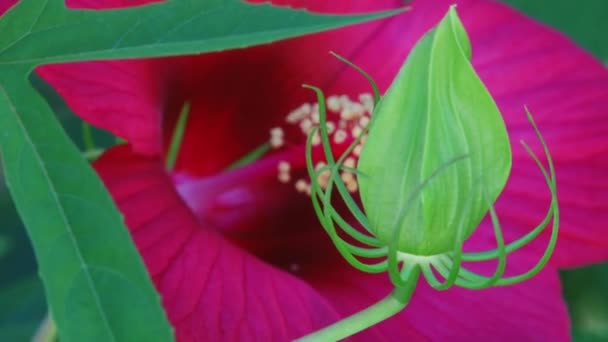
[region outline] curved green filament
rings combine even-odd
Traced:
[[[387,255],[388,249],[387,247],[375,248],[366,248],[362,247],[354,246],[350,244],[347,244],[347,247],[352,254],[363,257],[368,258],[377,258],[384,257]]]
[[[536,238],[549,224],[550,220],[559,220],[559,214],[558,209],[554,165],[547,145],[531,115],[526,107],[526,113],[527,117],[534,129],[536,134],[540,141],[549,166],[549,172],[536,155],[524,141],[519,141],[527,153],[535,162],[539,168],[551,192],[552,199],[548,210],[541,223],[528,233],[517,240],[508,244],[505,249],[507,254],[519,249]],[[483,261],[490,260],[498,256],[498,250],[493,250],[489,251],[465,253],[463,260],[468,261]],[[554,224],[552,229],[558,229]],[[557,232],[552,232],[552,237],[555,233],[557,237]],[[548,247],[553,248],[550,242]]]
[[[447,273],[446,270],[449,269],[449,276],[452,276],[456,269],[456,277],[452,278],[456,285],[471,289],[483,289],[495,285],[503,275],[506,267],[506,252],[502,230],[497,214],[493,205],[490,200],[489,206],[489,210],[494,230],[495,239],[497,244],[498,258],[498,263],[494,274],[490,277],[480,277],[475,279],[475,281],[471,283],[467,282],[468,271],[461,265],[461,260],[457,260],[443,259],[437,264],[435,266],[439,273],[445,277]],[[445,264],[446,268],[442,267]]]
[[[364,128],[363,131],[347,149],[342,155],[336,164],[329,140],[329,134],[327,128],[327,116],[325,104],[325,100],[323,92],[318,88],[307,85],[303,85],[303,87],[313,90],[316,94],[319,107],[319,127],[312,130],[309,134],[306,145],[310,144],[310,148],[306,150],[307,157],[312,167],[312,137],[319,130],[323,149],[327,163],[330,168],[330,183],[335,183],[339,193],[347,206],[349,210],[366,230],[371,233],[367,219],[365,215],[357,205],[340,178],[336,177],[337,171],[343,162],[347,155],[351,152],[361,139],[364,133],[367,132],[369,125]],[[314,169],[309,168],[308,172],[311,179],[311,183],[316,180],[316,175]]]
[[[386,271],[386,262],[381,262],[374,264],[367,264],[363,263],[357,259],[349,248],[357,248],[357,247],[349,244],[339,237],[335,230],[335,228],[332,221],[327,219],[319,204],[316,193],[317,189],[311,189],[311,195],[314,195],[313,206],[322,225],[328,234],[341,255],[345,258],[345,260],[358,270],[369,273],[381,273]]]
[[[458,225],[458,230],[454,248],[454,265],[447,274],[441,274],[445,279],[444,283],[439,282],[435,277],[429,265],[423,268],[424,276],[432,287],[438,290],[446,290],[453,286],[457,279],[459,271],[460,271],[462,254],[462,248],[464,241],[464,216],[462,216]],[[471,199],[470,195],[465,204],[463,211],[467,212],[471,205]],[[445,255],[440,258],[443,259]]]
[[[321,138],[322,147],[328,164],[333,165],[335,164],[335,159],[332,152],[331,147],[327,125],[326,102],[324,94],[320,88],[304,84],[303,87],[312,90],[316,93],[319,111],[319,127]]]
[[[406,279],[403,287],[395,288],[387,297],[367,308],[333,324],[296,340],[298,342],[336,341],[344,339],[377,324],[402,311],[408,304],[417,285],[420,272],[419,266],[415,265],[404,270],[403,278]]]
[[[354,69],[358,72],[364,77],[365,77],[370,84],[372,88],[374,97],[374,105],[377,105],[381,98],[379,89],[376,83],[370,75],[361,68],[348,60],[344,57],[330,50],[330,54],[332,55],[349,66]]]
[[[394,230],[389,244],[388,261],[388,266],[389,276],[393,284],[398,287],[403,285],[403,280],[401,279],[399,267],[399,261],[397,257],[398,252],[398,238],[400,235],[403,227],[402,223],[406,215],[414,204],[414,199],[420,195],[422,191],[433,179],[437,177],[450,166],[457,162],[468,158],[468,154],[453,158],[439,167],[412,190],[409,195],[405,206],[400,210],[398,223],[397,224],[397,229]],[[455,277],[455,275],[450,277],[451,278]]]
[[[370,255],[375,258],[378,255],[383,256],[377,249],[368,250],[364,251],[364,249],[350,244],[343,240],[337,233],[331,217],[331,211],[324,210],[321,205],[320,200],[325,208],[329,208],[333,211],[331,204],[331,200],[332,182],[329,183],[327,191],[323,191],[317,181],[315,175],[312,158],[312,139],[315,134],[310,134],[307,139],[306,148],[306,161],[308,173],[311,175],[311,196],[314,210],[321,224],[328,234],[341,255],[355,268],[368,273],[381,273],[386,271],[386,261],[373,264],[365,264],[358,260],[353,254],[357,254],[363,256]]]
[[[550,240],[543,255],[532,269],[525,273],[520,275],[500,279],[496,284],[500,286],[514,284],[530,278],[540,272],[549,260],[555,247],[557,241],[559,229],[559,210],[557,198],[556,178],[554,164],[547,145],[531,115],[526,107],[526,111],[528,119],[532,125],[539,139],[546,157],[549,168],[549,174],[548,174],[540,161],[525,142],[522,141],[522,144],[526,150],[532,157],[540,168],[548,182],[552,198],[551,205],[553,209],[553,222]]]
[[[550,190],[551,194],[551,200],[549,212],[552,216],[553,221],[551,235],[547,247],[535,266],[526,272],[518,275],[504,278],[496,278],[496,276],[491,278],[479,275],[464,268],[460,270],[461,279],[457,280],[456,284],[463,287],[475,289],[484,284],[489,284],[497,286],[503,286],[510,285],[524,281],[532,277],[542,270],[550,258],[556,245],[559,229],[559,209],[557,199],[556,178],[554,164],[547,145],[531,115],[526,107],[527,116],[535,131],[539,139],[546,157],[549,168],[548,172],[537,156],[524,141],[521,142],[525,150],[533,159],[541,171]],[[497,224],[496,214],[492,205],[490,211],[495,227]],[[507,253],[508,247],[503,247],[502,251],[499,255]]]
[[[331,230],[332,239],[339,249],[345,249],[349,252],[346,257],[348,262],[355,266],[359,269],[371,273],[381,272],[385,271],[382,263],[374,265],[370,265],[362,263],[352,255],[352,251],[348,249],[348,245],[353,246],[342,240],[337,234],[333,222],[331,218],[331,213],[325,211],[324,213],[327,224],[331,227],[330,232]],[[327,184],[327,189],[324,194],[324,203],[330,203],[331,199],[331,192],[332,184],[331,182]],[[344,255],[348,253],[343,253]]]
[[[331,215],[335,222],[350,236],[360,242],[375,247],[382,247],[384,244],[377,239],[373,237],[364,234],[348,223],[345,219],[341,217],[337,211],[332,206],[325,209],[331,211]]]
[[[367,230],[369,231],[369,229],[365,223],[367,220],[350,195],[341,180],[342,179],[336,180],[335,176],[335,172],[333,168],[337,169],[336,162],[331,149],[331,145],[329,139],[329,135],[327,127],[327,117],[324,93],[319,88],[307,85],[302,86],[312,90],[316,93],[319,106],[319,126],[317,129],[320,131],[321,141],[327,164],[332,166],[332,171],[330,175],[330,183],[335,182],[340,193],[348,208]],[[307,149],[306,154],[310,154],[310,161],[312,167],[312,140],[311,136],[316,133],[316,129],[313,129],[309,135],[311,149]],[[311,178],[311,183],[316,180],[315,173],[309,170],[309,175]],[[350,147],[354,148],[352,143]],[[340,160],[342,160],[343,155]]]

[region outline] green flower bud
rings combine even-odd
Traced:
[[[404,65],[374,112],[370,130],[357,166],[361,200],[371,229],[378,239],[387,244],[397,238],[398,252],[420,256],[431,256],[450,252],[473,232],[505,186],[511,167],[511,151],[505,124],[495,103],[470,63],[471,49],[467,35],[453,6],[437,27],[427,33],[414,47]]]

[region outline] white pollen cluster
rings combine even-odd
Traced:
[[[374,104],[373,94],[365,93],[358,96],[357,102],[345,95],[337,96],[330,96],[326,99],[327,113],[327,129],[329,136],[329,140],[333,147],[340,146],[345,143],[349,144],[363,133],[364,128],[369,124]],[[314,128],[319,126],[319,107],[317,103],[305,103],[286,115],[285,121],[287,125],[294,127],[296,131],[301,133],[303,137],[296,137],[295,141],[303,141]],[[270,129],[270,144],[273,149],[282,149],[285,144],[285,132],[280,126]],[[360,142],[345,159],[343,165],[355,170],[357,159],[361,152],[367,134],[363,134]],[[290,164],[285,161],[280,161],[277,168],[278,172],[277,177],[280,182],[286,184],[292,181]],[[359,189],[355,174],[349,171],[340,171],[340,176],[349,191],[353,193]],[[310,183],[308,179],[299,178],[294,180],[294,187],[297,192],[310,195]],[[329,181],[331,170],[325,170],[318,175],[317,181],[321,187],[325,189]],[[312,138],[312,144],[316,146],[321,145],[321,137],[318,130]],[[327,164],[321,161],[316,163],[315,168],[318,170]],[[345,149],[348,145],[344,145],[340,150]]]
[[[284,144],[284,132],[282,128],[280,127],[275,127],[270,130],[270,143],[271,147],[277,149],[283,146]]]

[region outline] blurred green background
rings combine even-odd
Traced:
[[[20,222],[3,183],[0,183],[0,216],[2,220],[0,231],[0,341],[29,341],[45,315],[46,307],[42,288],[37,276],[35,260],[24,229]],[[503,0],[531,16],[567,34],[580,45],[608,64],[608,0],[582,0],[577,2],[562,0]],[[608,263],[562,272],[564,294],[567,299],[571,313],[573,325],[573,337],[575,341],[608,341]],[[55,94],[38,79],[32,78],[34,83],[50,102],[68,132],[77,143],[81,144],[81,122],[69,111]],[[115,140],[104,132],[95,131],[100,144],[110,144]]]

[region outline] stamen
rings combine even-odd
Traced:
[[[332,112],[340,112],[341,106],[340,102],[339,97],[334,95],[327,98],[326,105],[327,103],[327,109]]]
[[[334,141],[336,144],[340,144],[344,142],[345,141],[347,137],[347,133],[342,129],[340,129],[336,131],[334,135]]]
[[[279,172],[289,172],[290,170],[290,166],[289,162],[285,161],[281,161],[280,163],[279,161],[278,168]]]
[[[271,137],[270,142],[270,144],[273,149],[277,149],[281,148],[284,144],[284,140],[282,137],[278,137],[274,136],[276,137]]]
[[[279,127],[275,127],[270,130],[270,144],[272,148],[277,149],[283,146],[284,144],[284,133],[283,129]]]
[[[361,137],[361,141],[344,161],[343,166],[353,169],[356,167],[356,161],[361,152],[366,135],[361,136],[365,127],[371,122],[370,117],[374,104],[374,95],[365,93],[357,96],[355,101],[346,95],[333,95],[326,98],[327,120],[326,125],[330,140],[333,145],[340,145]],[[269,142],[273,149],[277,150],[300,144],[305,141],[308,135],[314,128],[319,126],[320,120],[319,103],[304,103],[289,113],[285,119],[286,126],[271,128]],[[293,182],[296,192],[310,194],[311,190],[309,180],[297,178],[288,162],[282,161],[278,165],[277,179],[284,184]],[[351,172],[343,171],[339,175],[350,193],[358,191],[357,176]],[[325,189],[329,183],[331,171],[325,170],[317,175],[317,180],[321,188]],[[312,138],[312,146],[320,146],[322,142],[320,132],[317,130]],[[317,170],[327,164],[319,161],[316,166]]]
[[[305,119],[300,122],[300,127],[303,134],[307,135],[313,127],[313,123],[312,120],[308,119]]]
[[[286,184],[291,180],[290,174],[288,173],[279,173],[278,178],[279,182]]]
[[[306,193],[310,186],[304,179],[300,179],[295,182],[295,188],[298,192],[302,193]]]

